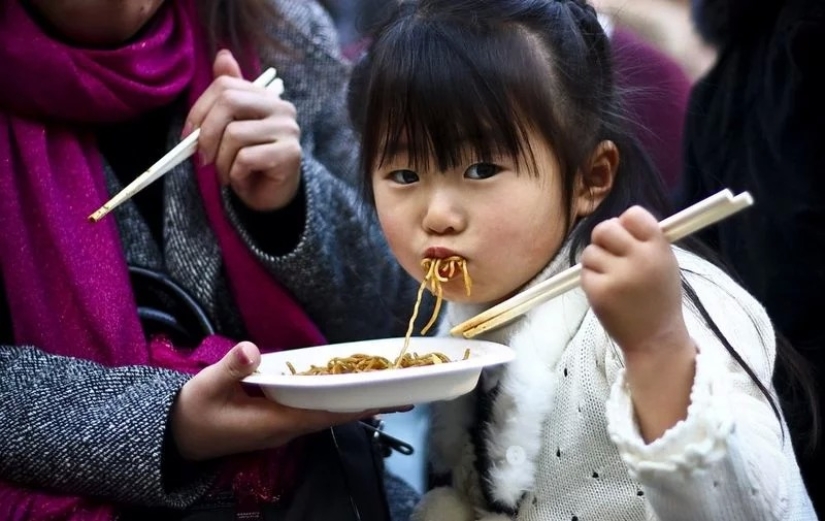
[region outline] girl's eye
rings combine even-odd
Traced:
[[[419,176],[414,172],[410,170],[397,170],[389,173],[388,178],[397,183],[402,184],[411,184],[419,181]]]
[[[477,163],[470,166],[465,172],[464,177],[470,179],[486,179],[494,176],[503,171],[503,168],[497,165],[490,163]]]

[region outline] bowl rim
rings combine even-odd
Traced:
[[[447,363],[407,368],[400,370],[383,370],[359,373],[332,375],[301,375],[262,373],[258,372],[243,378],[244,383],[270,387],[291,388],[317,388],[366,385],[416,379],[425,379],[432,376],[479,371],[485,367],[510,362],[515,358],[515,351],[508,346],[500,343],[483,340],[436,337],[414,337],[414,342],[436,343],[440,341],[454,341],[472,345],[485,345],[485,351],[480,355]],[[343,348],[345,346],[382,342],[395,339],[384,338],[363,341],[321,345],[293,350],[262,354],[261,364],[268,358],[283,358],[287,353],[333,347]],[[403,342],[403,337],[398,339]]]

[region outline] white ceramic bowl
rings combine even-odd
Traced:
[[[408,351],[423,354],[436,351],[444,354],[454,362],[426,366],[338,375],[292,375],[285,362],[290,362],[298,372],[308,370],[311,365],[325,366],[332,357],[345,357],[358,353],[383,356],[393,361],[399,354],[404,342],[403,337],[327,345],[268,354],[264,354],[257,373],[246,378],[244,382],[258,385],[268,398],[291,407],[339,412],[351,412],[399,407],[456,398],[473,390],[477,384],[482,368],[509,362],[514,358],[514,352],[507,346],[485,341],[452,338],[414,337]],[[466,360],[461,360],[469,347],[471,356]]]

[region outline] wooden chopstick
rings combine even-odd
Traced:
[[[526,290],[464,322],[453,328],[452,333],[465,331],[478,326],[482,323],[492,319],[510,309],[542,295],[548,295],[548,299],[555,297],[577,286],[582,266],[576,265],[533,287]],[[686,222],[693,219],[697,215],[709,211],[724,204],[732,195],[729,190],[724,190],[662,221],[661,225],[676,226],[672,223]]]
[[[97,222],[110,212],[193,155],[197,149],[197,144],[201,129],[197,128],[153,165],[129,184],[87,218],[92,222]],[[281,79],[276,77],[276,72],[274,68],[267,68],[252,84],[260,86],[276,91],[279,96],[283,93],[283,83]]]
[[[579,286],[582,268],[579,263],[541,283],[512,297],[452,328],[450,334],[471,338],[505,325],[536,306],[543,303]],[[734,197],[730,190],[725,189],[714,195],[661,221],[660,225],[667,239],[671,242],[675,242],[697,231],[726,218],[752,205],[753,200],[749,193],[744,192]]]

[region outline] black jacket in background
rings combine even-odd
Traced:
[[[708,230],[703,237],[740,276],[745,287],[765,305],[776,327],[811,363],[819,379],[825,377],[825,193],[825,82],[821,70],[825,64],[825,0],[751,0],[706,0],[694,6],[700,31],[720,48],[719,62],[695,87],[690,100],[685,131],[685,169],[679,197],[683,207],[726,187],[737,193],[746,189],[755,197],[755,207]],[[825,513],[823,475],[823,449],[815,458],[799,454],[809,491],[821,516]]]

